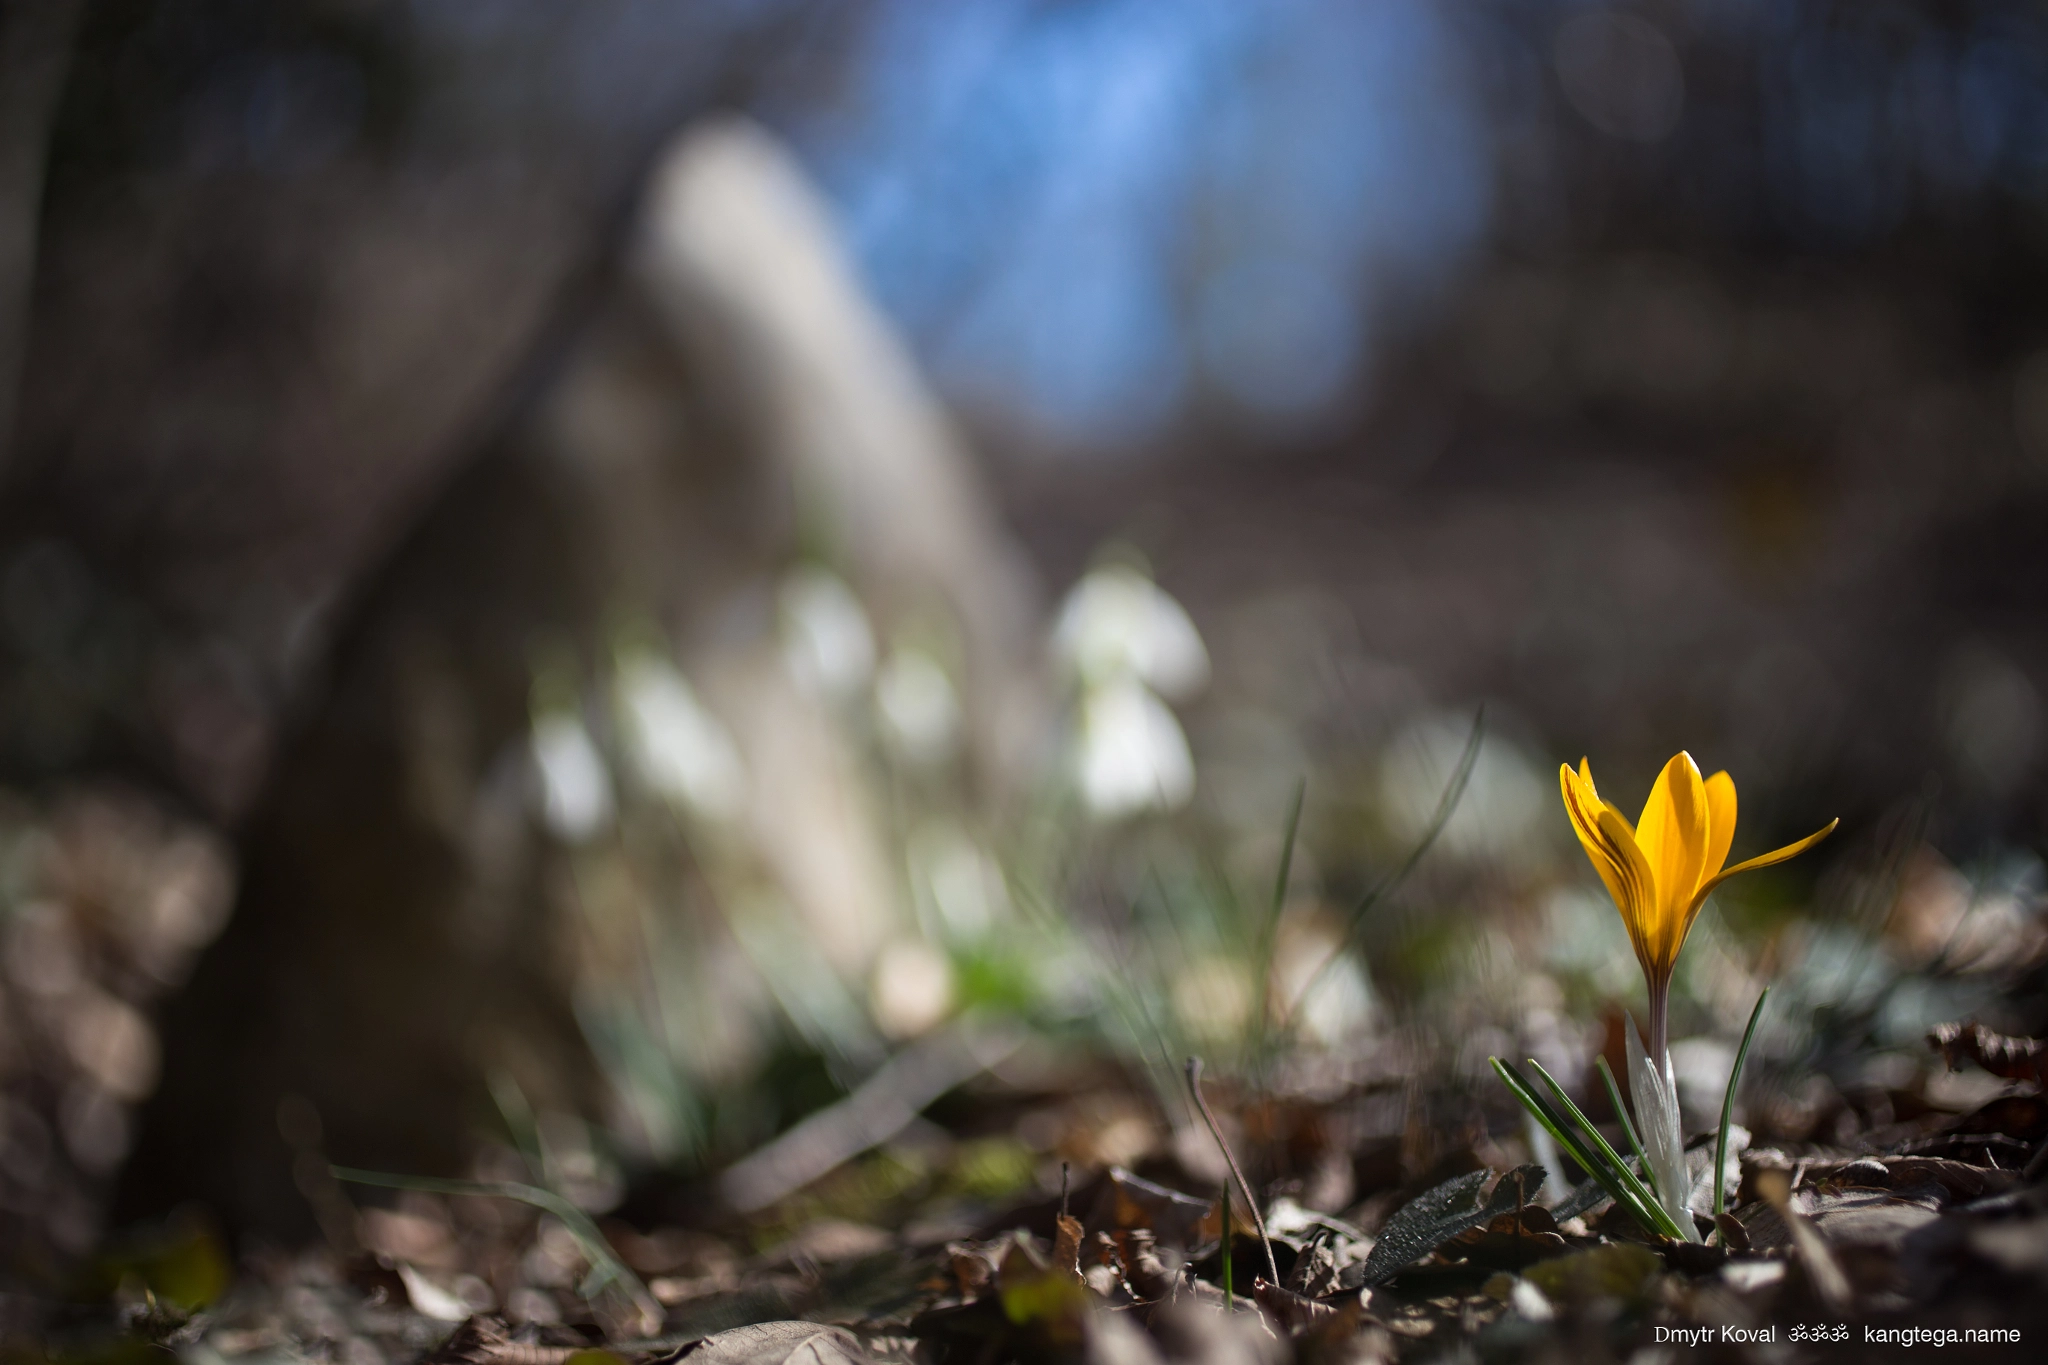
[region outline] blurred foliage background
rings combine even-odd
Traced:
[[[17,1268],[197,1199],[235,1233],[337,1236],[325,1162],[449,1174],[520,1160],[589,1208],[671,1219],[712,1199],[761,1208],[886,1141],[805,1197],[864,1218],[904,1191],[995,1194],[1057,1183],[1057,1161],[1216,1167],[1172,1079],[1191,1049],[1236,1083],[1260,1172],[1329,1210],[1497,1150],[1514,1121],[1482,1082],[1487,1054],[1528,1050],[1577,1085],[1641,991],[1620,928],[1554,805],[1553,765],[1586,754],[1625,807],[1681,746],[1740,785],[1739,857],[1840,814],[1844,831],[1819,855],[1730,886],[1687,950],[1674,1026],[1682,1098],[1704,1123],[1758,984],[1778,982],[1746,1123],[1814,1141],[1970,1102],[1919,1043],[1928,1023],[1965,1014],[2039,1033],[2048,762],[2048,12],[2033,4],[1032,0],[551,4],[462,0],[74,0],[0,7],[0,450],[0,940],[0,1219]],[[850,1092],[894,1097],[896,1117],[763,1147]],[[1470,779],[1414,875],[1386,885],[1425,839],[1465,755]]]

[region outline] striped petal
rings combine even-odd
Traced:
[[[1620,913],[1639,961],[1649,972],[1651,960],[1648,934],[1656,897],[1655,877],[1625,817],[1613,806],[1599,799],[1588,767],[1582,759],[1581,771],[1575,774],[1568,764],[1560,767],[1560,783],[1567,811],[1583,848],[1608,889]]]
[[[1636,954],[1645,971],[1655,975],[1653,948],[1651,937],[1656,893],[1653,874],[1623,816],[1611,805],[1604,804],[1598,816],[1601,835],[1615,850],[1626,872],[1627,899],[1617,902]]]
[[[1585,789],[1596,805],[1612,811],[1633,839],[1635,833],[1635,827],[1617,805],[1599,796],[1590,768],[1589,760],[1583,756],[1578,775],[1585,785]]]
[[[1598,818],[1601,805],[1590,783],[1565,764],[1560,770],[1560,786],[1566,810],[1580,843],[1617,905],[1625,903],[1627,893],[1623,864],[1599,831]]]

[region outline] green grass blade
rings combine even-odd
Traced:
[[[1628,1171],[1619,1155],[1542,1065],[1531,1058],[1528,1064],[1548,1087],[1565,1114],[1585,1135],[1603,1158],[1619,1171]],[[1633,1178],[1640,1179],[1633,1172],[1627,1172]],[[1646,1191],[1650,1187],[1644,1182]]]
[[[1600,1177],[1595,1160],[1580,1141],[1569,1131],[1566,1122],[1533,1089],[1513,1066],[1491,1056],[1489,1061],[1504,1085],[1525,1109],[1579,1165],[1613,1194],[1610,1182]]]
[[[1511,1091],[1530,1113],[1565,1149],[1603,1190],[1647,1230],[1657,1234],[1662,1231],[1653,1213],[1654,1203],[1645,1198],[1639,1182],[1632,1182],[1625,1171],[1611,1166],[1587,1147],[1571,1127],[1512,1066],[1496,1061],[1495,1068]]]
[[[1767,985],[1760,994],[1748,1022],[1726,1089],[1718,1127],[1713,1172],[1713,1212],[1717,1221],[1724,1211],[1725,1199],[1724,1187],[1727,1141],[1732,1115],[1732,1106],[1747,1055],[1753,1041],[1769,991]]]
[[[1550,1089],[1572,1121],[1578,1125],[1590,1142],[1618,1174],[1618,1178],[1641,1191],[1643,1204],[1655,1215],[1653,1225],[1657,1231],[1686,1241],[1684,1234],[1673,1218],[1650,1193],[1648,1186],[1638,1175],[1627,1168],[1618,1154],[1542,1065],[1531,1058],[1529,1064]]]
[[[1273,1006],[1271,984],[1280,920],[1285,904],[1305,796],[1307,778],[1303,777],[1296,784],[1285,824],[1282,847],[1268,912],[1258,931],[1254,961],[1255,998],[1251,1018],[1251,1062],[1254,1072],[1255,1089],[1264,1092],[1273,1050],[1271,1037]]]
[[[1297,782],[1289,810],[1270,908],[1271,917],[1276,921],[1284,905],[1305,796],[1307,781],[1305,777]]]
[[[1605,1057],[1601,1055],[1596,1058],[1596,1065],[1614,1110],[1638,1164],[1637,1169],[1654,1196],[1657,1191],[1657,1185],[1643,1146],[1631,1121]]]
[[[1634,1175],[1612,1158],[1611,1149],[1605,1158],[1592,1151],[1572,1129],[1572,1125],[1545,1100],[1512,1065],[1490,1057],[1495,1072],[1524,1107],[1606,1192],[1648,1231],[1667,1236],[1668,1217],[1660,1221],[1658,1206]]]
[[[1476,764],[1485,733],[1485,705],[1478,709],[1465,747],[1427,827],[1398,868],[1367,891],[1349,913],[1340,944],[1333,948],[1287,1003],[1290,1015],[1294,1006],[1308,998],[1349,947],[1360,940],[1367,915],[1381,901],[1400,888],[1437,841],[1463,797]]]
[[[1485,732],[1485,709],[1483,705],[1476,712],[1472,728],[1453,773],[1425,830],[1401,865],[1391,874],[1368,891],[1350,915],[1354,929],[1372,907],[1401,886],[1438,839],[1463,797],[1481,749]]]

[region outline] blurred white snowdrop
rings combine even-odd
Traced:
[[[1086,685],[1115,678],[1134,677],[1167,699],[1184,700],[1208,682],[1210,667],[1207,650],[1185,608],[1142,573],[1128,565],[1111,565],[1091,571],[1067,594],[1054,629],[1054,647],[1061,660]]]
[[[688,682],[674,666],[658,656],[644,655],[626,661],[616,673],[615,690],[622,739],[638,777],[651,791],[682,802],[696,814],[710,819],[728,819],[738,813],[746,796],[746,773],[738,750],[727,730],[700,701]]]
[[[914,646],[900,646],[890,652],[876,680],[875,702],[892,748],[902,757],[915,764],[928,765],[942,761],[952,753],[960,729],[960,704],[955,688],[944,668],[929,652]]]
[[[1149,809],[1176,809],[1185,804],[1193,793],[1195,778],[1193,758],[1185,734],[1167,706],[1138,680],[1125,676],[1086,689],[1081,702],[1077,776],[1084,802],[1101,818],[1118,818]]]
[[[943,934],[968,941],[982,937],[1008,908],[1008,896],[1001,869],[967,834],[949,822],[933,821],[918,829],[911,838],[911,856],[922,877]]]
[[[543,818],[549,831],[568,842],[583,842],[604,829],[613,817],[615,803],[610,771],[580,718],[569,711],[553,711],[534,718],[530,749],[539,778]]]
[[[1186,610],[1136,568],[1119,563],[1092,570],[1069,592],[1055,624],[1052,643],[1058,661],[1078,687],[1078,729],[1073,757],[1074,777],[1086,806],[1100,819],[1116,819],[1151,809],[1177,809],[1191,797],[1196,774],[1186,734],[1162,698],[1186,699],[1208,682],[1209,655]]]
[[[885,946],[877,958],[871,981],[871,1007],[877,1027],[887,1036],[900,1039],[922,1034],[943,1020],[953,1007],[955,993],[953,968],[946,954],[921,938],[901,938]]]
[[[1376,1004],[1370,982],[1359,963],[1347,954],[1335,960],[1326,970],[1320,970],[1306,985],[1295,1004],[1295,1014],[1304,1033],[1324,1047],[1337,1047],[1353,1042],[1372,1021]]]
[[[856,596],[842,579],[821,567],[805,566],[792,571],[784,580],[779,596],[784,654],[792,677],[802,686],[821,696],[842,702],[853,698],[865,687],[875,670],[876,646],[868,618]]]

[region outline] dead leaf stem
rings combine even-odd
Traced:
[[[1187,1084],[1194,1102],[1218,1145],[1250,1213],[1259,1235],[1269,1272],[1269,1282],[1277,1285],[1280,1281],[1272,1246],[1257,1202],[1233,1152],[1205,1098],[1200,1083],[1202,1064],[1199,1058],[1191,1056],[1186,1063]],[[1222,1253],[1227,1261],[1230,1254],[1231,1232],[1226,1218],[1222,1231]]]

